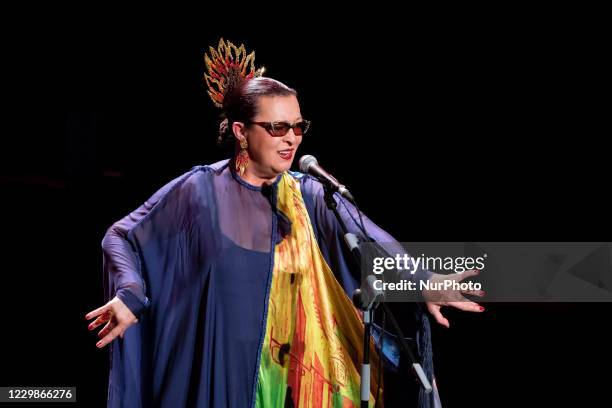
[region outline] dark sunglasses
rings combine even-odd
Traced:
[[[277,137],[281,137],[286,135],[290,129],[293,129],[294,134],[297,136],[301,136],[304,134],[306,134],[310,127],[311,122],[307,120],[303,120],[292,124],[285,122],[247,122],[250,124],[255,124],[260,126],[267,130],[272,136]]]

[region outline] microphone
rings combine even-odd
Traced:
[[[354,198],[346,187],[338,182],[338,180],[324,170],[318,163],[317,159],[311,155],[303,155],[299,161],[299,167],[301,172],[311,175],[317,179],[320,182],[335,192],[337,191],[340,195],[354,204]]]

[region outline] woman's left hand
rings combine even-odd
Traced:
[[[478,290],[467,290],[463,291],[454,289],[441,290],[423,290],[422,295],[425,300],[426,304],[428,310],[438,323],[446,328],[450,328],[450,322],[441,314],[441,308],[447,306],[470,312],[483,312],[485,308],[463,296],[470,295],[480,297],[484,297],[484,291]],[[435,274],[430,278],[429,282],[433,284],[438,284],[442,285],[445,281],[452,281],[459,282],[467,278],[477,275],[479,272],[478,268],[460,273],[449,275]]]

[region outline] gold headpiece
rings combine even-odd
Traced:
[[[261,76],[264,71],[263,67],[256,69],[254,64],[255,56],[254,50],[248,56],[244,44],[237,47],[230,41],[225,42],[221,37],[216,51],[211,45],[209,48],[210,56],[206,54],[204,55],[207,72],[203,75],[208,89],[207,93],[217,107],[223,108],[223,100],[229,85],[242,80],[248,80],[252,78]]]

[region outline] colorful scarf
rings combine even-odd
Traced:
[[[265,339],[261,351],[256,400],[256,408],[291,407],[309,408],[332,407],[360,407],[360,373],[363,337],[363,325],[360,315],[335,278],[319,249],[301,193],[299,181],[285,173],[279,182],[277,207],[292,223],[291,231],[275,248],[273,273],[269,297]],[[377,383],[378,356],[371,342],[371,376],[370,407],[374,406]]]

